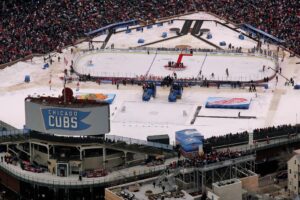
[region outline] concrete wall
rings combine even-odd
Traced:
[[[300,166],[299,159],[296,157],[299,157],[299,155],[294,155],[288,162],[288,187],[289,191],[296,195],[299,194],[299,184],[298,186],[299,178],[299,164]]]
[[[187,190],[194,187],[194,183],[188,183],[181,180],[177,178],[175,179],[176,183],[176,184],[180,189]]]
[[[83,167],[83,170],[88,170],[92,169],[101,168],[103,163],[103,161],[102,163],[103,157],[87,157],[89,158],[84,158],[82,163]]]
[[[242,188],[248,191],[252,192],[256,192],[258,188],[258,175],[253,175],[255,176],[244,177],[246,178],[241,178],[240,180],[242,183]]]
[[[16,193],[20,193],[20,181],[11,176],[4,172],[5,171],[0,170],[0,183],[4,185],[8,188]]]
[[[118,196],[114,193],[109,190],[110,189],[105,189],[105,200],[122,200],[124,199]]]
[[[207,194],[207,196],[209,199],[220,200],[220,197],[213,193],[214,192],[208,191]]]
[[[106,161],[105,165],[106,169],[107,169],[121,165],[125,164],[124,163],[124,159],[121,157],[124,157],[124,153],[123,152],[119,152],[121,153],[112,154],[108,156],[106,156]]]
[[[48,157],[47,153],[45,153],[41,152],[36,149],[34,149],[32,155],[33,161],[37,162],[39,165],[48,166]]]
[[[83,170],[87,170],[92,169],[101,168],[105,167],[103,165],[103,156],[99,156],[101,157],[90,157],[84,158],[82,163],[83,165]],[[106,158],[105,168],[107,169],[118,166],[124,164],[124,159],[122,159],[124,153],[120,152],[121,153],[110,154],[112,155],[107,155]]]
[[[226,184],[219,186],[218,183],[213,183],[213,191],[216,195],[220,197],[220,200],[242,200],[242,184],[240,180],[234,179],[235,181],[234,183]],[[222,183],[229,182],[230,180],[226,181],[222,181]]]
[[[49,159],[48,162],[48,169],[50,173],[55,174],[56,173],[55,169],[56,171],[56,166],[57,160],[55,159]]]

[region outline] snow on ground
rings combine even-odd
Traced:
[[[203,12],[198,12],[196,13],[191,14],[178,17],[178,19],[187,19],[202,20],[215,20],[224,21],[220,19],[211,14]]]
[[[216,45],[222,47],[220,48],[224,48],[224,46],[220,46],[220,42],[224,41],[226,42],[226,46],[227,48],[230,42],[234,47],[240,47],[249,49],[255,47],[257,44],[257,42],[247,37],[243,40],[238,39],[239,33],[220,24],[216,23],[212,21],[204,21],[202,26],[201,29],[209,29],[211,34],[212,34],[212,38],[208,40]],[[206,39],[206,34],[203,35],[202,38]]]
[[[295,91],[290,92],[282,95],[278,104],[276,115],[274,117],[274,124],[276,125],[291,124],[295,124],[295,123],[299,124],[300,120],[300,109],[299,102],[300,96],[299,91],[295,90]],[[287,106],[287,105],[291,105],[292,106]]]
[[[80,93],[98,92],[107,93],[115,93],[116,97],[115,101],[111,106],[111,134],[140,139],[145,140],[148,135],[165,134],[169,134],[171,141],[175,141],[175,131],[188,128],[196,128],[206,137],[234,132],[233,133],[247,130],[251,130],[258,127],[264,127],[264,124],[272,95],[272,93],[259,93],[257,98],[254,93],[249,93],[245,90],[233,89],[225,89],[222,91],[214,89],[192,88],[185,88],[182,99],[174,103],[168,103],[169,88],[158,88],[156,99],[152,99],[148,102],[142,102],[142,91],[140,87],[136,86],[125,86],[121,85],[119,90],[110,85],[101,85],[97,87],[93,86],[94,89],[80,89]],[[50,91],[48,87],[38,87],[12,92],[1,93],[0,102],[3,111],[0,114],[0,119],[21,129],[25,123],[25,119],[24,98],[29,95],[35,95],[56,96],[61,93],[60,88],[54,88]],[[205,105],[207,98],[212,96],[231,97],[243,97],[252,99],[251,105],[249,110],[225,109],[206,109]],[[189,125],[196,110],[197,106],[203,106],[198,115],[236,117],[240,111],[242,116],[256,116],[258,119],[245,120],[247,119],[222,119],[197,117],[194,125]],[[235,126],[238,122],[239,126]]]
[[[42,68],[40,64],[34,64],[27,62],[18,62],[12,67],[8,67],[2,70],[1,71],[0,76],[0,80],[5,80],[0,84],[0,88],[4,88],[9,86],[14,85],[22,84],[24,81],[25,75],[37,74],[37,71],[42,70]],[[12,78],[7,78],[10,77]]]
[[[130,33],[123,32],[117,33],[112,35],[110,40],[108,42],[107,46],[110,47],[113,43],[115,48],[123,48],[136,47],[144,44],[139,44],[138,41],[139,39],[143,39],[145,40],[145,44],[148,43],[163,39],[165,39],[161,37],[163,32],[167,32],[168,36],[166,37],[171,37],[176,36],[176,32],[170,32],[169,29],[172,28],[180,28],[180,31],[184,23],[184,21],[180,21],[176,20],[173,24],[169,24],[165,23],[164,24],[163,26],[159,26],[155,25],[151,29],[147,29],[146,27],[143,28],[143,32],[141,31],[132,30],[132,32]]]
[[[188,45],[194,48],[207,49],[216,49],[216,48],[205,42],[196,38],[193,36],[189,34],[184,36],[183,36],[169,40],[164,41],[159,43],[151,44],[153,45],[148,45],[148,47],[159,48],[163,48],[161,47],[168,48],[175,48],[176,46],[183,45]]]
[[[152,99],[148,102],[142,102],[142,90],[140,86],[123,85],[117,90],[116,85],[81,82],[79,93],[87,93],[91,92],[116,94],[115,100],[111,107],[111,134],[142,139],[146,139],[147,135],[168,134],[173,142],[176,131],[188,128],[196,128],[206,137],[243,131],[268,126],[288,123],[295,124],[300,113],[300,109],[297,105],[299,97],[298,91],[293,90],[291,86],[284,86],[285,79],[280,76],[277,84],[273,79],[269,84],[270,89],[257,88],[257,94],[248,92],[248,88],[243,89],[219,88],[204,88],[196,87],[184,89],[182,98],[175,103],[168,103],[169,88],[158,87],[156,99]],[[34,58],[33,61],[20,62],[0,71],[0,119],[21,129],[25,122],[24,98],[29,95],[43,95],[58,96],[61,92],[63,83],[60,77],[66,67],[63,62],[64,56],[70,61],[73,57],[70,53],[70,47],[58,55],[62,58],[58,63],[57,56],[53,58],[55,62],[47,69],[43,70],[43,57]],[[225,68],[229,68],[229,73],[232,78],[241,76],[260,77],[267,75],[261,73],[262,65],[272,66],[271,61],[261,58],[230,56],[219,56],[208,56],[203,66],[203,73],[208,77],[213,71],[216,78],[224,76]],[[99,72],[106,73],[114,72],[132,74],[138,72],[145,73],[153,60],[154,54],[147,55],[140,53],[135,55],[127,53],[103,53],[93,55],[94,67],[86,66],[88,58],[83,57],[82,64],[83,69],[100,67]],[[243,97],[252,99],[249,110],[208,109],[204,107],[207,97]],[[182,61],[188,65],[186,71],[178,72],[178,76],[195,76],[201,67],[204,56],[199,54],[192,57],[184,57]],[[294,77],[296,81],[300,80],[299,66],[294,64],[300,60],[296,58],[286,58],[284,62],[280,63],[283,75],[289,78]],[[169,53],[158,55],[149,73],[165,75],[173,72],[164,69],[163,65],[171,59],[176,60],[177,56]],[[242,116],[256,116],[256,119],[231,119],[198,117],[193,125],[189,125],[198,106],[203,106],[198,115],[236,117],[240,111]],[[169,43],[163,44],[176,46],[182,44],[194,46],[196,40],[184,40],[185,36],[180,39],[176,39]],[[123,40],[113,37],[109,42],[121,45],[127,42],[126,33],[121,33]],[[132,44],[136,43],[141,33],[133,31]],[[166,25],[162,27],[156,27],[151,30],[144,29],[144,32],[161,30],[170,27]],[[23,83],[25,75],[30,75],[31,83]],[[209,15],[194,14],[186,17],[208,17]],[[82,49],[86,49],[88,45],[86,42],[76,46]],[[71,88],[75,90],[77,82],[66,84]],[[233,37],[222,32],[224,41]],[[105,40],[105,35],[93,39],[97,41]],[[231,43],[236,46],[234,42],[242,42],[238,39],[232,39]],[[152,38],[160,38],[160,32]],[[51,87],[51,91],[49,85],[51,75]],[[102,43],[97,43],[98,48]],[[133,68],[126,68],[133,65]],[[230,34],[234,33],[230,29]],[[112,62],[118,64],[114,66]],[[265,73],[270,73],[267,69]]]
[[[156,99],[151,99],[150,102],[142,102],[140,91],[139,99],[134,102],[125,101],[115,113],[115,117],[111,120],[114,125],[112,127],[112,134],[121,135],[117,132],[120,129],[127,134],[122,134],[122,136],[128,136],[141,139],[145,139],[147,135],[156,134],[169,134],[172,141],[174,141],[175,131],[187,128],[196,128],[207,137],[214,135],[218,135],[233,132],[233,133],[252,129],[258,127],[264,127],[264,123],[271,99],[273,93],[259,93],[257,96],[253,93],[249,93],[244,90],[238,90],[226,89],[222,91],[216,91],[213,89],[193,88],[184,90],[182,99],[177,101],[176,103],[168,103],[168,89],[159,88]],[[209,109],[205,108],[205,104],[208,97],[216,97],[214,96],[229,97],[242,97],[251,99],[251,105],[249,110],[229,109]],[[241,112],[241,116],[254,116],[258,119],[233,119],[197,117],[194,125],[189,125],[196,111],[197,106],[202,106],[199,115],[212,116],[237,117],[239,112]],[[139,129],[143,129],[147,134],[141,134]],[[186,111],[187,116],[183,115]],[[239,127],[235,125],[239,123]]]
[[[165,32],[168,34],[167,38],[171,37],[176,36],[176,32],[169,32],[170,28],[177,28],[182,29],[184,22],[183,20],[174,20],[173,24],[169,24],[165,23],[161,26],[154,25],[150,30],[144,27],[143,32],[134,30],[130,33],[121,32],[112,35],[110,40],[108,41],[107,48],[114,44],[114,48],[122,48],[137,47],[143,45],[142,43],[138,43],[139,38],[145,40],[145,44],[164,39],[162,37],[162,33]],[[222,41],[224,41],[228,44],[225,48],[227,48],[229,43],[236,47],[240,47],[249,49],[257,45],[257,42],[247,37],[243,40],[238,39],[239,33],[220,24],[217,24],[213,21],[204,21],[201,29],[209,29],[213,36],[213,38],[208,40],[221,48],[225,47],[218,44]],[[173,48],[177,45],[189,45],[195,48],[215,49],[214,47],[200,40],[195,38],[189,34],[188,36],[184,36],[176,39],[168,40],[164,42],[151,45],[148,47],[160,47]],[[196,14],[180,17],[180,19],[210,20],[217,20],[216,18],[208,14],[204,13],[200,14]],[[96,41],[104,41],[105,38],[103,37],[94,39]],[[203,34],[202,38],[205,39],[207,34]],[[195,23],[194,20],[190,28],[192,28]],[[224,22],[223,20],[219,20],[220,22]],[[230,26],[233,28],[235,26]]]
[[[121,111],[118,112],[112,122],[135,123],[143,123],[156,125],[155,124],[161,125],[170,124],[183,124],[187,123],[187,116],[185,116],[184,112],[189,113],[194,113],[193,107],[194,109],[194,104],[186,104],[176,103],[176,105],[169,103],[165,97],[165,100],[161,102],[156,101],[146,102],[140,102],[142,101],[134,102],[124,101],[121,107]]]
[[[158,52],[157,55],[152,51],[149,56],[145,51],[133,52],[105,52],[101,51],[101,52],[90,53],[82,56],[76,61],[75,69],[82,74],[90,74],[93,76],[130,77],[145,76],[148,72],[148,75],[159,76],[163,77],[172,74],[172,71],[163,67],[170,61],[176,62],[178,57],[179,52]],[[206,57],[204,53],[194,53],[194,56],[184,57],[182,61],[187,67],[186,69],[176,72],[178,78],[188,78],[197,77],[201,69],[202,75],[208,79],[223,80],[235,80],[246,81],[263,79],[263,77],[270,76],[273,74],[273,70],[268,70],[268,67],[275,68],[275,64],[270,60],[264,58],[240,56],[231,54],[218,55],[210,54]],[[229,75],[227,78],[225,71],[228,67]],[[263,65],[267,66],[264,72],[261,70]],[[214,77],[210,77],[212,73],[214,73]],[[92,65],[88,64],[92,60]]]

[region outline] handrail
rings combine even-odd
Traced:
[[[126,173],[122,173],[122,175],[116,172],[113,172],[107,176],[94,178],[89,178],[83,177],[82,180],[79,180],[78,176],[63,177],[59,177],[51,174],[47,172],[40,174],[41,176],[37,173],[22,170],[20,166],[14,166],[10,164],[6,164],[5,162],[0,162],[0,169],[1,169],[17,179],[22,180],[26,182],[32,182],[40,184],[47,185],[66,187],[76,187],[94,185],[107,184],[111,182],[124,180],[124,176],[129,179],[133,177],[142,176],[146,176],[150,174],[156,173],[166,169],[166,165],[156,166],[139,169],[126,170]]]
[[[120,141],[124,142],[128,144],[138,144],[152,147],[164,149],[169,150],[173,150],[173,146],[165,144],[158,143],[154,142],[151,142],[143,140],[136,139],[122,136],[110,135],[108,135],[104,136],[108,139],[115,141]]]
[[[162,54],[175,54],[182,53],[182,49],[172,48],[132,48],[128,49],[106,49],[86,50],[80,51],[73,57],[74,63],[74,70],[76,74],[80,77],[84,77],[86,73],[78,71],[78,63],[81,58],[90,54],[105,53],[125,52],[126,53],[146,52],[149,50],[154,50]],[[221,55],[224,53],[231,55],[240,56],[253,56],[261,58],[269,59],[275,63],[276,69],[278,68],[278,59],[277,54],[271,51],[266,54],[263,52],[241,52],[234,50],[211,50],[207,51],[202,49],[194,49],[193,54],[198,55],[212,55],[216,56]],[[130,74],[123,74],[106,73],[99,75],[95,76],[91,75],[92,80],[103,80],[110,81],[126,79],[136,81],[143,81],[148,80],[153,81],[155,79],[149,79],[149,77],[141,77],[140,75],[134,74],[128,73]],[[197,85],[201,85],[203,82],[203,80],[195,79],[177,79],[177,81],[186,81],[189,83],[193,82]],[[250,83],[250,78],[247,80],[241,80],[241,77],[235,77],[235,80],[232,80],[232,82],[236,81],[240,81],[242,83]],[[208,80],[209,83],[219,83],[224,81],[231,82],[226,79],[221,79],[219,80]],[[259,83],[263,82],[263,79],[254,80],[254,83]],[[275,77],[275,73],[272,75],[270,75],[269,80]],[[189,51],[187,48],[185,51]],[[140,80],[138,79],[143,78]]]

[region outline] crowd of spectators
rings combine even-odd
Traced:
[[[293,51],[298,54],[300,53],[300,6],[299,1],[295,0],[221,0],[213,1],[200,0],[195,1],[198,9],[206,10],[214,13],[224,18],[234,22],[238,24],[242,23],[246,23],[251,25],[257,28],[286,41],[285,46]]]
[[[298,132],[300,127],[299,125],[295,125],[293,126],[289,124],[290,125],[282,125],[275,127],[274,126],[265,128],[255,129],[254,128],[253,135],[254,140],[257,140],[269,138],[281,136],[286,136],[290,137]]]
[[[205,139],[205,143],[210,146],[219,146],[232,144],[241,143],[247,143],[249,138],[249,134],[246,130],[245,132],[233,134],[231,133],[223,135],[217,136],[213,136],[209,138]]]
[[[289,138],[296,134],[300,131],[300,125],[292,125],[288,124],[290,125],[280,125],[276,127],[274,126],[271,127],[254,129],[253,132],[253,137],[254,141],[267,140],[268,140],[275,137],[289,137]],[[225,135],[215,136],[205,139],[205,148],[209,148],[219,146],[225,146],[243,143],[248,143],[249,139],[249,133],[246,131],[243,132],[234,134],[230,133]]]
[[[186,158],[182,160],[175,161],[171,163],[170,162],[169,168],[186,167],[184,168],[191,167],[200,167],[211,164],[224,161],[238,158],[244,156],[250,155],[253,153],[246,151],[228,151],[230,150],[221,152],[213,151],[208,153],[204,153],[204,154],[200,156],[196,156],[188,158]]]
[[[300,10],[299,2],[295,0],[221,0],[212,1],[198,0],[142,1],[104,0],[106,1],[88,0],[37,0],[39,1],[27,0],[22,1],[14,0],[4,0],[0,5],[1,14],[0,33],[0,64],[6,63],[24,57],[33,53],[45,53],[53,51],[60,51],[64,46],[73,44],[79,39],[85,36],[84,33],[88,32],[112,23],[132,19],[152,20],[158,18],[172,16],[190,11],[201,10],[209,11],[237,23],[248,23],[277,37],[286,41],[286,46],[299,54],[300,52]]]

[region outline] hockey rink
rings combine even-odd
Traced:
[[[173,52],[157,51],[159,52],[152,51],[148,54],[144,51],[116,51],[115,52],[103,51],[97,51],[93,53],[80,56],[75,62],[75,69],[78,73],[85,74],[90,74],[91,76],[104,77],[124,77],[133,78],[143,76],[149,76],[164,77],[173,73],[173,71],[165,68],[169,61],[176,62],[180,52]],[[227,80],[246,81],[263,79],[264,77],[273,75],[274,71],[268,69],[268,67],[275,68],[275,63],[271,60],[267,58],[243,55],[230,54],[194,53],[193,56],[184,56],[182,61],[187,67],[183,70],[176,71],[178,78],[198,78],[200,75],[209,80]],[[229,77],[225,72],[227,68],[229,72]],[[265,71],[261,70],[265,64]]]

